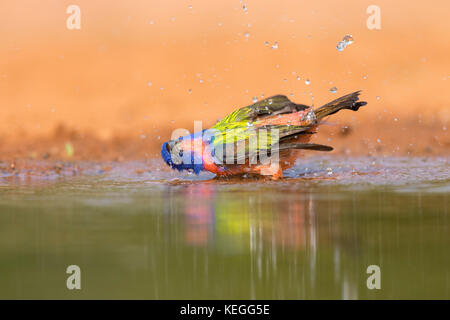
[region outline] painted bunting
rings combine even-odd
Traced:
[[[332,147],[309,142],[321,120],[343,109],[356,111],[367,103],[359,100],[360,90],[339,98],[318,108],[292,102],[286,96],[278,95],[259,101],[252,105],[236,110],[208,129],[165,142],[162,146],[161,155],[165,162],[171,167],[180,171],[187,170],[197,174],[202,171],[208,171],[220,176],[231,176],[248,174],[269,175],[275,180],[282,177],[282,171],[292,166],[295,162],[298,156],[297,150],[332,151]]]

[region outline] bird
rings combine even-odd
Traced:
[[[311,106],[292,102],[284,95],[275,95],[256,102],[253,104],[236,110],[220,120],[210,128],[197,132],[179,137],[163,143],[161,149],[161,155],[166,164],[173,169],[198,174],[203,171],[213,172],[217,177],[250,176],[267,176],[273,180],[277,180],[283,177],[283,171],[293,166],[299,156],[298,150],[333,151],[333,147],[320,144],[310,143],[311,137],[317,132],[317,128],[323,121],[327,117],[345,109],[356,111],[368,102],[359,101],[360,90],[343,96],[315,109]]]

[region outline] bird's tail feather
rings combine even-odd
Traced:
[[[279,151],[289,149],[303,149],[319,151],[332,151],[333,149],[332,147],[324,145],[319,144],[307,143],[284,143],[286,144],[281,144],[279,148]]]
[[[347,109],[351,110],[356,111],[362,106],[366,105],[368,103],[364,101],[358,101],[359,97],[360,91],[357,91],[339,98],[328,103],[314,110],[315,115],[318,120],[323,118],[329,115],[331,115],[343,109]]]

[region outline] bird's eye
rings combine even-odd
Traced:
[[[169,153],[171,151],[168,143],[166,145],[166,149]]]
[[[180,150],[179,152],[179,156],[182,157],[183,157],[183,150]]]

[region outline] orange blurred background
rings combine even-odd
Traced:
[[[67,158],[65,146],[69,141],[74,149],[73,158],[106,160],[150,158],[158,156],[160,144],[177,128],[193,129],[193,120],[203,120],[205,128],[236,108],[251,104],[254,97],[286,94],[292,101],[318,106],[349,92],[363,89],[362,96],[369,104],[357,113],[343,112],[335,116],[320,130],[315,142],[324,142],[336,147],[335,153],[362,155],[373,154],[400,155],[449,155],[448,123],[450,114],[450,26],[448,1],[290,1],[286,0],[212,1],[199,0],[185,1],[132,1],[44,0],[40,1],[1,1],[0,7],[0,159],[21,158]],[[366,8],[372,3],[381,7],[381,30],[368,30]],[[68,30],[66,8],[73,3],[81,8],[81,30]],[[336,44],[347,34],[352,34],[355,41],[342,52],[336,51]],[[336,85],[337,93],[329,92]],[[270,48],[276,41],[278,49]]]

